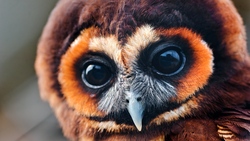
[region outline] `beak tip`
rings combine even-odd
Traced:
[[[140,131],[142,130],[142,126],[136,126],[137,130]]]

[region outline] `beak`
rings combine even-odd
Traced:
[[[136,97],[134,93],[130,92],[127,92],[127,97],[128,95],[127,100],[128,103],[127,108],[129,113],[137,129],[140,131],[142,130],[142,125],[143,113],[145,109],[144,105],[141,102],[141,97]]]

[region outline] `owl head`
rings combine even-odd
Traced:
[[[65,135],[72,139],[76,139],[85,136],[89,137],[104,133],[109,134],[146,132],[151,131],[167,132],[174,124],[181,120],[196,117],[213,117],[224,108],[242,102],[246,98],[244,94],[246,90],[245,83],[240,81],[245,77],[241,74],[249,67],[249,60],[246,48],[245,33],[241,20],[230,0],[133,0],[109,1],[96,0],[92,1],[78,0],[60,0],[51,15],[41,37],[38,47],[36,63],[36,68],[42,98],[48,101],[53,109],[64,131]],[[246,77],[250,78],[249,72]]]

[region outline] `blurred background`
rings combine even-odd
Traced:
[[[37,82],[33,66],[36,52],[36,46],[40,35],[49,15],[57,0],[0,0],[0,141],[61,141],[65,140],[62,136],[60,128],[47,103],[43,102],[40,98],[37,86]],[[248,39],[250,39],[250,0],[234,0],[236,6],[243,19],[247,29],[248,35]]]

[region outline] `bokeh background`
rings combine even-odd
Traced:
[[[37,78],[36,78],[33,66],[36,52],[36,46],[42,31],[42,29],[46,22],[50,12],[58,0],[0,0],[0,141],[61,141],[65,140],[62,136],[60,128],[47,103],[40,100],[37,84]],[[236,6],[243,19],[247,29],[248,35],[248,39],[250,39],[250,0],[234,0]]]

